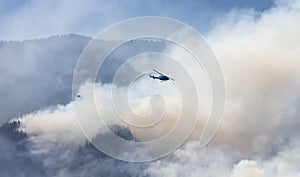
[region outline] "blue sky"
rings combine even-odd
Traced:
[[[164,16],[174,18],[184,22],[194,27],[203,33],[207,32],[214,25],[215,19],[219,19],[232,10],[247,9],[251,9],[257,11],[262,11],[271,7],[273,3],[272,0],[189,0],[185,1],[165,0],[140,1],[128,0],[111,1],[103,0],[73,0],[75,1],[67,0],[40,1],[28,0],[5,0],[0,2],[0,39],[5,40],[19,40],[33,38],[44,37],[59,34],[74,33],[91,36],[95,35],[106,27],[116,22],[133,17],[142,16]]]

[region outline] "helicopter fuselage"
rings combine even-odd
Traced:
[[[169,77],[162,75],[157,76],[151,75],[149,76],[153,79],[157,79],[162,81],[166,81],[169,80]]]

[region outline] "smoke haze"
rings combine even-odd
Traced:
[[[203,127],[204,118],[209,112],[210,106],[205,106],[191,138],[181,147],[165,158],[156,161],[144,163],[129,163],[116,160],[96,150],[84,137],[76,121],[74,109],[74,102],[81,104],[86,112],[87,119],[94,116],[84,102],[92,98],[87,94],[71,102],[71,97],[66,95],[71,88],[64,90],[64,99],[60,100],[59,89],[65,84],[71,84],[71,75],[76,63],[61,65],[61,60],[57,61],[51,57],[42,62],[54,62],[44,65],[52,68],[63,67],[57,70],[62,79],[69,78],[67,82],[57,80],[56,75],[52,73],[43,73],[33,86],[42,85],[51,80],[61,83],[57,84],[57,90],[40,88],[40,92],[25,92],[28,82],[20,82],[20,75],[33,75],[37,70],[31,68],[41,68],[37,66],[33,67],[36,61],[29,61],[30,56],[24,63],[21,70],[5,69],[11,63],[1,62],[1,89],[8,93],[10,89],[22,95],[9,96],[4,95],[5,99],[1,99],[1,115],[6,117],[0,121],[4,122],[13,117],[20,121],[20,125],[9,129],[2,128],[0,137],[1,147],[0,159],[1,167],[5,164],[14,168],[0,168],[0,176],[13,176],[17,173],[26,176],[95,176],[179,176],[254,177],[300,177],[300,171],[297,165],[300,164],[300,121],[299,117],[300,103],[300,69],[300,33],[300,1],[276,1],[275,5],[267,11],[257,12],[253,10],[233,10],[224,17],[215,21],[215,26],[206,36],[219,60],[223,70],[226,83],[226,109],[221,126],[214,139],[209,145],[202,149],[197,146],[197,141]],[[111,122],[116,131],[130,138],[136,138],[140,141],[151,139],[160,135],[176,121],[177,111],[168,114],[166,123],[146,133],[119,123]],[[99,100],[99,110],[109,121],[113,116],[113,110],[109,105],[109,91],[110,83],[98,83],[96,89],[96,96]],[[36,104],[36,93],[41,97],[52,91],[50,98],[54,101],[47,101],[41,110]],[[72,58],[77,56],[90,38],[82,38],[82,46],[66,52],[66,56],[72,53]],[[141,100],[144,101],[136,112],[143,113],[148,111],[147,97],[152,95],[147,95]],[[26,133],[26,137],[15,139],[3,132],[8,131],[18,135],[21,131]],[[169,53],[175,56],[186,56],[175,47],[167,49]],[[141,91],[144,87],[151,89],[152,81],[142,81],[138,86]],[[167,106],[167,110],[178,110],[179,105],[175,101]],[[203,95],[204,101],[210,103],[209,99],[205,97],[210,89],[204,89]],[[89,136],[95,136],[99,130],[91,128]],[[36,51],[39,46],[29,46],[27,52]],[[86,87],[91,87],[88,83],[80,88],[80,92],[84,93]],[[2,58],[10,58],[8,54],[1,52]],[[10,158],[18,156],[18,160],[14,163]],[[24,105],[26,102],[27,108],[18,107],[13,105]],[[18,143],[25,146],[22,150],[18,149]],[[172,100],[173,92],[165,96]],[[162,87],[156,84],[153,89]],[[62,72],[67,72],[66,78]],[[106,132],[100,132],[104,137]],[[167,93],[168,89],[160,92]],[[26,163],[28,168],[22,167]],[[1,49],[5,46],[2,42]],[[9,82],[6,78],[11,78]],[[142,91],[139,96],[143,95]]]

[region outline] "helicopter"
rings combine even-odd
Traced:
[[[166,81],[170,80],[175,81],[174,79],[170,77],[165,75],[166,74],[163,74],[160,72],[154,69],[152,70],[160,75],[156,76],[151,74],[149,74],[149,77],[153,79],[157,79],[162,81]]]

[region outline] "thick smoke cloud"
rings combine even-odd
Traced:
[[[300,86],[299,77],[299,70],[300,62],[298,58],[299,54],[299,41],[298,43],[300,25],[296,22],[300,16],[299,9],[300,11],[299,0],[292,3],[284,2],[279,2],[277,6],[261,14],[246,14],[236,22],[222,24],[213,31],[209,37],[215,50],[221,61],[227,83],[228,108],[225,114],[225,120],[220,131],[225,133],[216,141],[224,141],[237,146],[241,149],[245,149],[245,152],[249,152],[249,147],[256,146],[253,150],[260,155],[271,153],[270,150],[276,151],[275,147],[288,142],[289,137],[297,136],[299,133],[298,127],[300,123],[297,118],[299,111],[299,94],[296,93]],[[276,146],[268,150],[263,150],[268,145]],[[230,16],[230,19],[238,18]],[[252,142],[248,140],[256,140]]]
[[[197,149],[196,143],[190,142],[182,149],[176,151],[173,156],[154,163],[148,169],[151,176],[229,176],[233,177],[246,176],[300,176],[298,165],[300,161],[298,141],[300,137],[299,126],[299,102],[300,98],[298,91],[300,87],[299,74],[299,34],[300,26],[297,22],[300,17],[300,1],[278,1],[274,7],[267,11],[262,13],[251,11],[233,11],[215,27],[207,37],[220,61],[225,75],[227,90],[227,104],[223,122],[214,140],[204,149]]]
[[[85,139],[76,123],[73,108],[73,102],[38,111],[16,118],[21,121],[21,130],[27,133],[25,154],[34,162],[40,162],[42,171],[34,174],[44,173],[50,176],[119,176],[124,173],[128,176],[180,176],[257,177],[278,176],[295,177],[300,176],[300,172],[296,165],[300,163],[300,145],[298,141],[300,137],[299,125],[300,127],[299,112],[300,96],[297,92],[300,88],[299,70],[300,40],[299,36],[300,26],[298,22],[300,18],[300,1],[278,1],[274,7],[269,10],[262,12],[239,10],[232,11],[226,18],[222,18],[207,37],[220,61],[226,78],[227,106],[222,124],[215,138],[207,147],[200,149],[195,140],[201,129],[195,131],[190,141],[166,158],[144,164],[140,164],[121,162],[110,158],[95,150]],[[104,86],[100,85],[97,92],[99,97],[105,99],[108,95]],[[1,142],[10,147],[15,147],[13,141],[1,138]],[[102,106],[102,111],[108,118],[111,114],[111,110]],[[179,55],[180,51],[175,48],[169,51],[175,55]],[[142,138],[148,138],[138,134],[135,130],[130,129],[135,135]],[[9,149],[8,154],[18,154],[19,152]],[[83,99],[74,100],[83,103],[87,96],[83,95]],[[0,155],[1,159],[7,159],[4,153]],[[3,169],[3,174],[12,174]],[[98,131],[92,130],[92,134]]]

